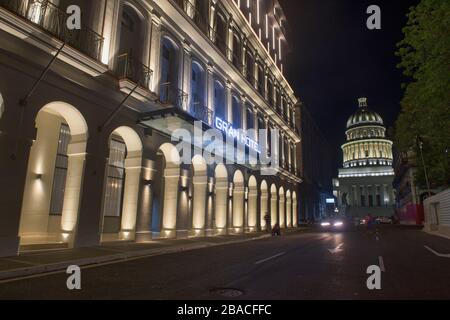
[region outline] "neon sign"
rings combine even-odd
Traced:
[[[216,116],[215,121],[215,127],[219,130],[225,133],[226,135],[235,139],[240,143],[256,151],[257,153],[261,153],[260,147],[258,143],[254,140],[247,136],[246,131],[241,129],[237,129],[233,128],[232,124],[231,124],[224,120]]]

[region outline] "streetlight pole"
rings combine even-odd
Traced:
[[[427,170],[426,168],[424,159],[423,154],[423,141],[422,141],[420,136],[418,134],[417,139],[417,143],[419,148],[421,159],[425,177],[427,188],[428,196],[430,197],[431,195],[430,186],[428,178]]]

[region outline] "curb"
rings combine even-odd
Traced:
[[[50,273],[64,270],[71,265],[76,265],[82,267],[92,266],[110,263],[116,263],[143,258],[162,255],[179,252],[183,252],[205,248],[242,243],[269,238],[271,234],[267,234],[260,236],[246,239],[226,241],[222,243],[209,243],[186,245],[175,246],[163,249],[150,249],[119,253],[97,257],[86,258],[74,260],[70,260],[56,263],[34,266],[10,270],[4,271],[0,271],[0,282],[10,280],[17,278]]]

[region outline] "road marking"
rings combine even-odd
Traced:
[[[282,252],[282,253],[277,254],[268,258],[260,260],[254,263],[256,264],[257,264],[257,265],[268,261],[273,259],[277,258],[286,254],[286,252]]]
[[[379,266],[382,272],[386,272],[386,271],[383,258],[384,257],[380,256],[378,258],[379,262]]]
[[[443,254],[439,253],[436,251],[427,246],[424,246],[426,249],[430,251],[434,254],[439,257],[450,258],[450,254]]]
[[[341,244],[340,244],[334,249],[328,249],[329,252],[333,254],[343,251],[342,246],[345,244],[343,243]]]

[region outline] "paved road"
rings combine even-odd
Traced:
[[[66,287],[67,274],[61,273],[0,283],[0,299],[7,299],[92,299],[224,299],[223,294],[244,293],[238,299],[433,299],[450,298],[450,257],[438,256],[423,246],[427,246],[437,253],[450,254],[450,240],[426,234],[420,231],[395,227],[383,227],[377,235],[361,231],[338,233],[307,232],[243,243],[147,258],[82,269],[82,291],[69,291]],[[380,265],[380,256],[385,270],[382,274],[382,290],[369,291],[366,286],[368,265]],[[238,292],[217,290],[222,288],[239,290]],[[334,253],[329,250],[339,248]]]

